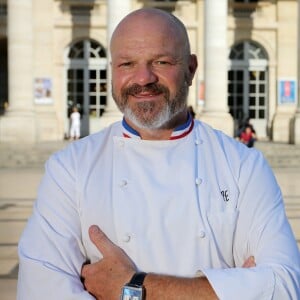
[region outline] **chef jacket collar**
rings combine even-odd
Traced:
[[[171,135],[169,139],[172,140],[179,139],[184,137],[189,134],[192,130],[194,125],[194,121],[190,113],[188,113],[188,117],[187,121],[183,124],[175,128]],[[138,132],[129,125],[126,121],[124,117],[123,118],[122,122],[123,128],[123,136],[127,138],[132,138],[139,139],[141,138]]]

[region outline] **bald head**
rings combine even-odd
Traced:
[[[186,121],[186,106],[188,91],[193,79],[197,66],[197,60],[195,55],[190,54],[190,50],[188,36],[184,25],[174,16],[158,9],[141,9],[128,14],[119,24],[112,35],[111,46],[112,93],[117,105],[124,114],[128,123],[141,133],[141,130],[147,131],[170,128],[174,128],[178,125]]]
[[[129,14],[119,23],[114,32],[111,39],[111,50],[113,50],[116,39],[118,39],[121,37],[129,38],[131,36],[136,36],[139,34],[142,36],[146,37],[147,35],[156,34],[164,35],[166,40],[171,40],[179,45],[181,50],[183,51],[185,55],[190,55],[190,46],[187,32],[185,27],[183,23],[177,18],[173,15],[161,10],[152,8],[144,8],[135,11]]]

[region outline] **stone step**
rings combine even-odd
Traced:
[[[262,152],[268,161],[272,168],[300,168],[300,145],[284,144],[280,143],[268,142],[257,142],[254,146]]]
[[[53,142],[43,142],[35,144],[30,144],[20,145],[5,143],[0,143],[0,168],[21,167],[41,167],[45,162],[51,154],[58,150],[63,148],[67,145],[68,141],[57,141]]]
[[[34,167],[38,167],[42,166],[49,156],[54,152],[65,147],[70,142],[66,141],[58,141],[54,142],[43,142],[31,145],[21,145],[0,143],[0,167],[8,168],[11,167],[25,167],[29,166]],[[273,168],[295,168],[300,167],[300,145],[295,145],[260,141],[256,142],[255,147],[261,151]]]

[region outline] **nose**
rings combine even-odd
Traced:
[[[141,64],[140,66],[139,64],[135,70],[134,77],[134,83],[136,83],[142,86],[149,85],[147,84],[153,83],[158,81],[158,77],[154,72],[152,66],[149,64]]]

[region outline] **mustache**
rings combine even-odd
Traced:
[[[146,93],[144,92],[150,93],[155,95],[158,94],[162,93],[166,95],[169,95],[169,90],[166,86],[156,83],[152,83],[144,86],[142,86],[138,84],[133,84],[130,86],[123,89],[122,94],[122,95],[126,97],[130,95],[133,96],[135,96],[141,93]]]

